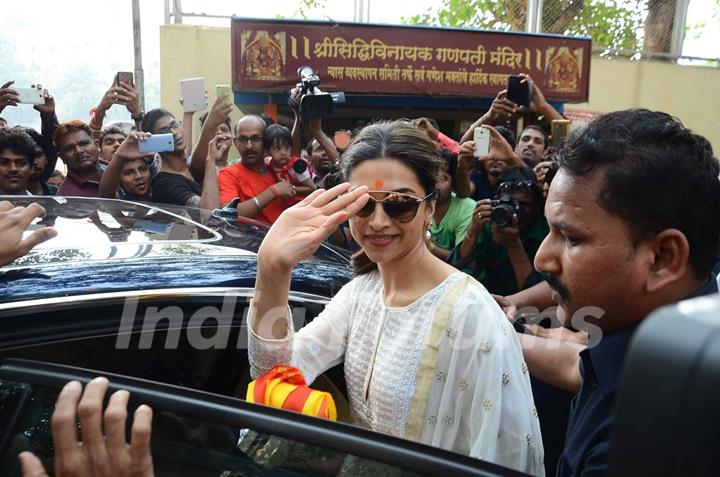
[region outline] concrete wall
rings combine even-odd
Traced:
[[[715,68],[684,66],[646,61],[634,61],[593,57],[591,67],[590,90],[590,98],[588,103],[567,105],[568,108],[604,112],[634,107],[640,107],[664,111],[677,117],[688,127],[708,138],[714,146],[716,153],[720,152],[720,69]]]
[[[167,25],[160,27],[160,58],[161,104],[179,119],[183,117],[183,110],[179,100],[181,98],[180,79],[204,76],[208,97],[208,102],[211,106],[216,99],[215,84],[231,84],[231,61],[230,28],[205,27],[185,25]],[[193,129],[193,141],[198,140],[200,129],[198,119],[204,112],[199,112],[194,114]],[[233,123],[243,115],[236,108],[231,115]],[[233,146],[230,153],[230,159],[237,157],[237,151]]]
[[[720,151],[720,69],[684,66],[644,61],[612,60],[593,57],[591,67],[590,102],[581,104],[566,105],[568,108],[604,112],[635,107],[641,107],[665,111],[681,119],[688,127],[705,136],[712,142],[716,151]],[[161,27],[160,35],[161,61],[161,104],[181,118],[182,108],[179,103],[180,93],[179,79],[204,75],[211,105],[215,98],[215,84],[231,84],[230,28],[202,27],[187,25],[167,25]],[[232,116],[235,121],[242,113],[235,111]],[[197,139],[198,128],[195,122],[194,132]]]

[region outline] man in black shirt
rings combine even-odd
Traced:
[[[638,109],[607,114],[594,120],[584,129],[573,134],[556,158],[559,169],[550,187],[545,210],[550,232],[535,256],[535,268],[544,273],[558,307],[558,317],[563,323],[589,332],[591,346],[579,353],[571,347],[543,348],[523,345],[531,374],[555,378],[554,384],[579,391],[573,402],[564,450],[558,466],[559,476],[603,475],[606,471],[613,403],[629,342],[638,324],[655,309],[687,298],[718,291],[712,272],[720,230],[720,169],[708,141],[685,128],[681,123],[667,114]]]

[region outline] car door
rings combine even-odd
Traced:
[[[231,476],[302,476],[309,475],[332,476],[404,476],[427,475],[468,476],[523,475],[492,464],[420,444],[346,425],[248,403],[238,399],[136,378],[102,373],[110,379],[110,393],[123,388],[131,393],[129,416],[142,402],[154,408],[152,440],[152,450],[156,475]],[[66,381],[75,380],[85,383],[100,373],[96,371],[29,360],[4,359],[0,364],[0,475],[20,475],[17,454],[28,449],[40,457],[51,473],[53,452],[50,419],[58,393]]]

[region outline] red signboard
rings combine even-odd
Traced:
[[[421,27],[390,26],[234,18],[232,23],[233,89],[237,91],[287,91],[300,80],[296,71],[302,66],[311,66],[320,76],[322,90],[377,94],[412,95],[493,96],[507,85],[507,77],[512,74],[527,73],[538,83],[548,99],[570,102],[582,102],[588,99],[591,41],[585,38]]]

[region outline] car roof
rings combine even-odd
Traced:
[[[268,229],[266,224],[247,219],[224,219],[200,209],[108,199],[69,197],[16,196],[0,198],[23,207],[35,202],[45,207],[46,216],[31,223],[24,236],[43,226],[53,226],[58,232],[57,236],[36,247],[27,255],[0,269],[0,302],[5,302],[81,294],[144,289],[230,286],[235,287],[253,287],[256,275],[257,251]],[[352,277],[347,257],[327,246],[321,246],[316,253],[299,264],[294,271],[294,290],[329,296]]]

